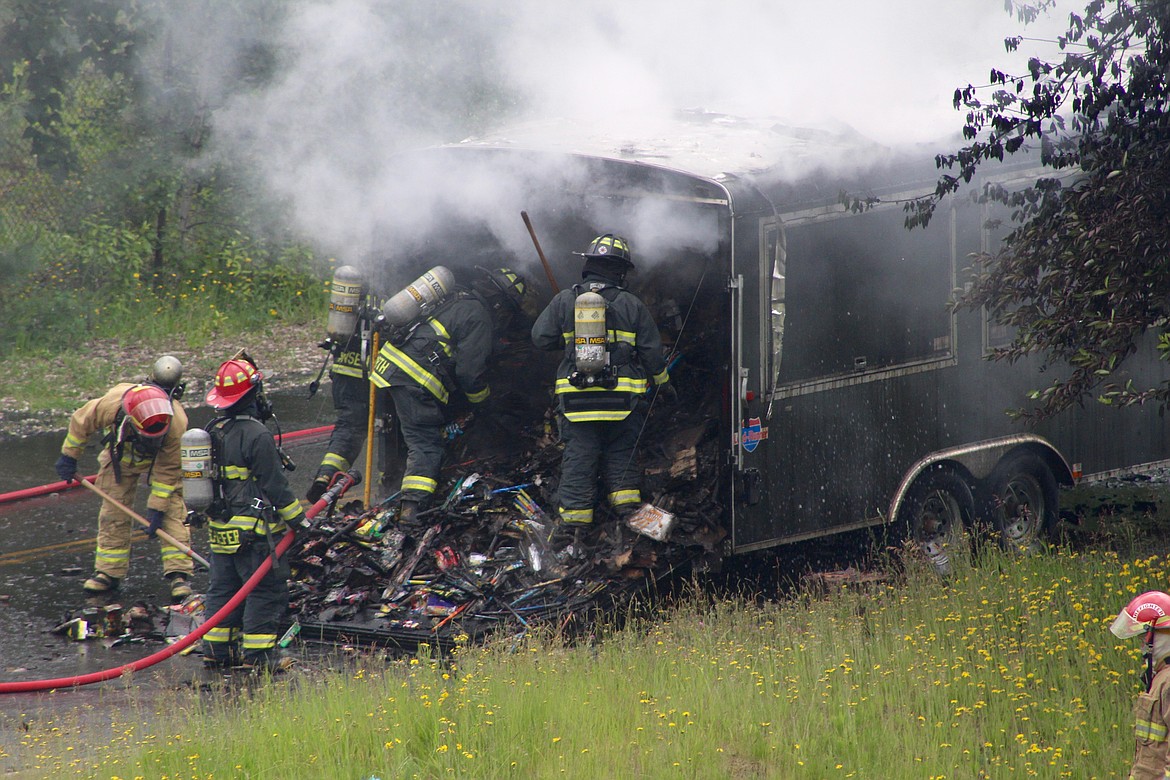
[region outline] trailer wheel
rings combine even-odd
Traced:
[[[950,470],[938,469],[927,472],[917,479],[908,493],[899,514],[899,522],[908,533],[909,539],[925,557],[938,574],[945,576],[952,574],[958,568],[971,565],[971,544],[967,529],[974,515],[974,501],[970,487],[962,477]]]
[[[1056,479],[1048,465],[1038,456],[1030,452],[1008,457],[996,467],[987,481],[990,505],[988,509],[994,528],[999,533],[1001,546],[1008,551],[1030,553],[1042,550],[1056,522],[1059,498]]]

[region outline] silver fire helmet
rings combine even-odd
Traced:
[[[182,380],[183,371],[182,363],[176,358],[170,355],[163,355],[154,362],[151,371],[150,380],[161,387],[173,388]]]

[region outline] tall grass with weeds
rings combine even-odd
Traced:
[[[1116,778],[1126,777],[1132,751],[1131,700],[1138,691],[1141,663],[1139,642],[1117,641],[1106,629],[1113,616],[1135,593],[1165,586],[1170,562],[1160,557],[1124,561],[1115,553],[1062,551],[1021,560],[986,551],[977,566],[944,581],[914,568],[880,583],[770,601],[705,594],[698,587],[691,598],[569,646],[551,635],[501,639],[482,646],[463,646],[449,659],[423,652],[402,661],[370,654],[327,671],[291,675],[242,692],[224,687],[209,697],[182,697],[143,725],[126,726],[118,750],[45,739],[37,746],[38,766],[52,776],[172,778],[629,778]]]

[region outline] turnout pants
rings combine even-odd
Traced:
[[[405,469],[401,484],[402,499],[424,503],[431,498],[437,488],[446,442],[443,435],[445,422],[444,406],[431,393],[419,386],[391,386],[390,392],[395,407],[399,427],[407,448],[407,455]]]
[[[362,450],[368,428],[369,400],[369,382],[357,377],[340,374],[331,374],[332,395],[336,416],[327,451],[316,473],[317,477],[331,478],[335,472],[349,470]]]
[[[615,422],[573,422],[558,414],[561,437],[564,445],[559,491],[560,516],[564,522],[592,523],[596,486],[600,471],[608,493],[607,497],[612,507],[619,511],[637,507],[642,502],[639,488],[641,471],[636,456],[636,446],[644,418],[640,411],[634,410],[623,420]]]
[[[103,500],[98,517],[98,531],[95,558],[95,570],[117,579],[124,578],[128,574],[131,544],[134,538],[146,539],[142,533],[146,528],[111,502]],[[150,461],[139,467],[121,463],[121,480],[116,479],[107,451],[103,450],[99,458],[99,469],[94,484],[114,499],[132,508],[141,476],[149,472]],[[190,546],[190,531],[185,523],[186,508],[180,491],[176,491],[168,500],[161,529],[180,543]],[[160,539],[163,574],[178,573],[190,576],[194,570],[192,560],[178,548]]]
[[[222,664],[232,664],[241,659],[246,663],[258,666],[275,664],[280,650],[276,647],[279,629],[287,610],[289,597],[287,580],[291,576],[286,554],[270,570],[238,608],[205,635],[205,655]],[[205,599],[206,615],[212,616],[229,601],[271,553],[266,540],[262,537],[246,544],[233,554],[211,553],[209,583]]]

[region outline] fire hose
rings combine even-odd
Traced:
[[[50,483],[35,487],[0,493],[0,503],[21,500],[49,494],[62,492],[80,486],[76,483],[60,481]],[[308,436],[328,433],[332,431],[334,426],[330,425],[295,431],[283,434],[283,439],[287,441]],[[87,477],[78,477],[92,483],[97,475],[91,475]]]
[[[101,682],[150,667],[179,653],[196,642],[239,607],[271,569],[275,559],[284,554],[292,544],[297,533],[291,528],[282,538],[271,555],[263,562],[227,603],[190,633],[160,651],[125,665],[91,673],[61,678],[15,682],[0,682],[0,694],[39,691],[86,685]],[[347,490],[361,481],[360,473],[353,471],[341,473],[323,495],[305,514],[311,520],[335,502]]]

